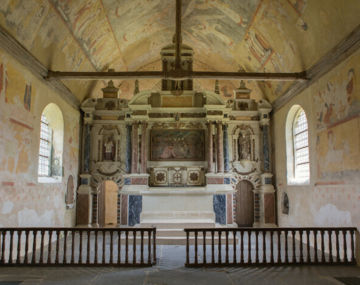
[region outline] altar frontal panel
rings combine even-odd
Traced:
[[[151,130],[151,160],[158,161],[200,161],[205,160],[205,151],[204,130],[189,130],[178,129],[174,130]]]

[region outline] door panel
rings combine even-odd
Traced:
[[[243,226],[252,227],[254,222],[254,200],[253,187],[251,183],[245,180],[238,182],[236,189],[236,222],[239,226]]]

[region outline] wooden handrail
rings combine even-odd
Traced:
[[[19,228],[0,228],[0,266],[15,265],[34,265],[39,266],[62,265],[99,265],[134,266],[150,266],[156,263],[156,228],[82,228],[60,227],[38,228],[40,227],[23,227]],[[147,249],[148,254],[144,254]]]
[[[356,260],[355,247],[357,229],[354,227],[343,227],[339,228],[331,227],[285,227],[283,228],[188,228],[183,230],[186,232],[186,261],[185,266],[189,267],[206,266],[266,265],[321,264],[356,264]],[[207,233],[211,235],[211,240],[207,242]],[[202,255],[202,260],[197,259]],[[211,254],[211,259],[206,256]],[[202,242],[202,246],[198,245]],[[223,255],[221,251],[225,251]]]

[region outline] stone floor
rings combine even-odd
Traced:
[[[352,266],[291,266],[269,267],[239,267],[217,268],[208,268],[192,269],[184,267],[185,255],[185,246],[167,246],[158,246],[158,262],[156,266],[148,268],[128,268],[104,267],[6,267],[0,268],[0,285],[11,284],[90,284],[163,285],[193,284],[200,285],[204,284],[208,285],[215,284],[225,285],[246,284],[254,284],[258,285],[265,284],[289,284],[293,285],[302,284],[306,285],[315,284],[360,284],[360,267]]]

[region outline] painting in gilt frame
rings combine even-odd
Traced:
[[[190,130],[192,129],[182,130],[177,129],[173,130],[151,130],[151,160],[156,161],[201,161],[205,160],[205,148],[204,137],[205,135],[204,130]]]

